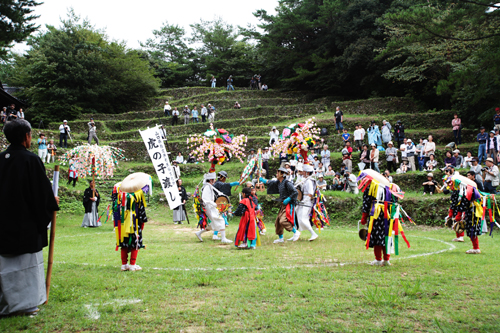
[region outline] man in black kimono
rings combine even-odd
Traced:
[[[4,190],[0,192],[0,202],[5,203],[0,221],[0,228],[4,236],[0,242],[0,315],[5,315],[17,313],[32,314],[38,312],[38,306],[46,301],[46,292],[44,275],[43,254],[42,248],[48,246],[47,229],[54,211],[59,210],[58,199],[54,197],[50,182],[46,175],[45,167],[39,157],[28,150],[31,144],[31,127],[28,121],[22,120],[15,120],[5,125],[4,130],[7,139],[11,144],[6,151],[0,153],[0,182]],[[11,198],[16,198],[14,203]]]
[[[227,172],[221,170],[218,174],[219,178],[218,179],[214,184],[213,186],[218,190],[228,197],[228,200],[231,195],[231,188],[234,186],[239,185],[239,182],[226,183],[228,176]],[[225,225],[228,226],[228,212],[225,212],[221,214],[225,222]],[[218,233],[217,231],[214,231],[214,234],[213,239],[215,240],[219,240]]]

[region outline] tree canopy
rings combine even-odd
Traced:
[[[148,61],[142,58],[140,52],[126,49],[124,44],[108,41],[104,33],[95,29],[89,22],[71,13],[67,20],[63,20],[60,29],[47,25],[47,31],[29,39],[30,50],[23,56],[16,56],[14,72],[11,82],[24,88],[18,96],[27,100],[36,119],[59,121],[63,118],[71,119],[82,113],[96,113],[100,112],[113,113],[128,111],[145,106],[149,98],[156,95],[158,84],[149,65]]]

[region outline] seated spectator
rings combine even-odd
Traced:
[[[429,157],[429,159],[426,164],[426,170],[429,171],[434,171],[436,168],[438,164],[435,158],[434,154],[430,154]]]
[[[477,157],[473,157],[472,160],[472,164],[470,168],[470,171],[472,171],[475,173],[476,177],[476,183],[481,183],[483,188],[484,188],[484,185],[482,175],[481,173],[482,167],[478,162],[479,161]]]
[[[320,163],[319,161],[318,167],[316,171],[317,172],[324,174],[326,173],[326,169],[321,161]]]
[[[446,158],[445,156],[444,163],[445,165],[443,169],[441,170],[443,170],[448,167],[451,166],[455,167],[456,165],[456,159],[453,157],[451,152],[449,151],[446,152]]]
[[[193,155],[191,154],[190,153],[187,161],[187,163],[195,163],[196,161]]]
[[[318,180],[316,184],[319,189],[323,191],[326,190],[327,183],[326,182],[323,178],[323,174],[318,174]]]
[[[407,172],[408,172],[409,166],[409,162],[407,157],[403,157],[402,160],[402,164],[401,162],[400,168],[397,169],[396,173],[399,174],[403,174]]]
[[[266,85],[265,82],[262,86],[262,90],[265,91],[269,90],[268,89],[267,83]]]
[[[179,151],[177,156],[175,160],[178,164],[182,164],[184,163],[184,159],[181,152]]]
[[[346,171],[344,176],[345,188],[345,192],[347,193],[351,193],[358,194],[359,192],[356,176],[351,173],[347,170]]]
[[[333,179],[332,190],[339,191],[343,190],[344,184],[341,178],[341,175],[338,171],[337,173],[336,171],[335,176]]]
[[[462,163],[461,168],[470,168],[472,166],[472,162],[473,158],[472,153],[471,151],[468,151],[466,157],[464,158],[463,159]]]
[[[315,170],[318,170],[319,165],[321,162],[319,160],[318,156],[315,156],[313,162],[312,161]]]
[[[386,179],[391,183],[393,183],[393,179],[391,175],[390,174],[389,170],[385,170],[384,174],[383,174]]]
[[[236,101],[233,108],[236,109],[241,109],[241,105]]]
[[[324,173],[326,177],[327,176],[335,176],[336,173],[333,170],[331,165],[329,165],[328,168],[328,170]]]
[[[460,155],[460,150],[456,149],[453,152],[453,157],[454,157],[456,161],[455,166],[456,169],[458,169],[462,167],[463,161],[464,159],[462,155]]]
[[[428,193],[431,195],[435,193],[436,187],[438,185],[436,181],[434,180],[433,173],[428,173],[427,176],[427,181],[422,184],[424,188],[423,196],[424,195],[427,193]]]
[[[468,178],[476,183],[478,191],[484,192],[483,183],[476,180],[476,175],[474,171],[468,171],[467,174],[467,178]]]

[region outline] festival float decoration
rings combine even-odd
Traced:
[[[315,126],[314,117],[307,120],[305,123],[293,124],[283,129],[280,139],[271,146],[271,150],[273,153],[274,157],[279,157],[279,153],[294,154],[300,154],[305,161],[307,161],[307,153],[315,144],[319,137],[320,129]]]
[[[211,165],[209,172],[215,172],[215,168],[216,164],[223,165],[227,159],[238,158],[243,163],[242,157],[246,156],[244,152],[247,140],[247,136],[243,135],[235,136],[229,133],[224,129],[214,129],[213,124],[211,124],[210,129],[201,135],[197,134],[193,135],[187,139],[188,148],[192,149],[191,154],[196,157],[198,161],[203,162],[206,155]]]
[[[84,178],[97,176],[98,178],[107,179],[112,178],[119,161],[125,159],[122,149],[109,146],[87,145],[81,145],[83,146],[78,146],[68,151],[58,159],[62,161],[62,165],[64,165],[72,159],[74,163],[73,164],[76,170],[78,177]]]

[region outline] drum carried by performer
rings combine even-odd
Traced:
[[[205,214],[208,220],[200,219],[200,225],[201,230],[195,233],[199,240],[203,241],[201,235],[205,232],[211,230],[217,231],[220,236],[221,243],[226,244],[232,243],[232,241],[226,238],[225,231],[225,222],[218,209],[217,208],[218,206],[216,202],[217,196],[224,196],[224,194],[213,187],[216,177],[215,172],[204,174],[204,184],[201,191],[200,203]],[[215,232],[213,236],[216,236]]]
[[[229,200],[230,195],[231,197],[231,188],[240,184],[237,182],[225,183],[228,178],[227,172],[221,170],[218,174],[218,179],[213,186],[225,195],[217,198],[216,202],[220,207],[219,211],[225,222],[225,225],[228,226],[228,215],[231,214],[231,206]],[[215,240],[220,240],[215,230],[213,238]]]

